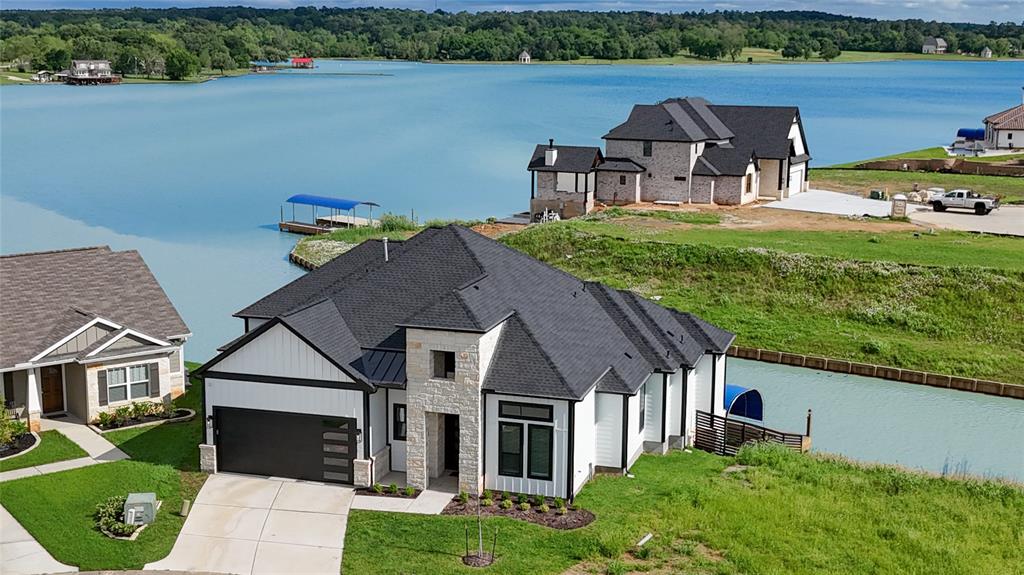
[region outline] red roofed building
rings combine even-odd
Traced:
[[[291,63],[293,68],[314,68],[314,63],[313,58],[305,57],[295,57],[297,58],[292,58]]]

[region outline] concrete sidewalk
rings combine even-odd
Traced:
[[[42,431],[56,430],[83,449],[89,455],[85,457],[18,469],[0,473],[0,483],[17,479],[67,470],[107,462],[128,459],[129,456],[83,423],[70,417],[59,419],[43,419],[40,426]]]
[[[353,509],[374,511],[407,513],[431,515],[439,515],[458,493],[458,482],[457,478],[450,476],[432,479],[430,488],[423,490],[415,499],[369,495],[355,495],[352,504]],[[394,472],[387,475],[380,480],[381,484],[387,486],[393,483],[404,489],[406,483],[405,473]]]
[[[76,572],[79,568],[59,563],[24,529],[6,509],[0,506],[0,573],[7,575],[30,575],[54,573]]]

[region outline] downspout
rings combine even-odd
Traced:
[[[574,488],[574,437],[575,409],[578,402],[570,401],[568,403],[569,421],[567,459],[567,490],[566,499],[571,502],[575,498]]]
[[[667,408],[668,394],[667,396],[669,373],[663,373],[663,381],[662,410],[661,435],[661,442],[663,446],[666,441],[667,431]]]
[[[364,390],[363,414],[364,430],[365,428],[364,439],[364,458],[368,460],[370,459],[370,420],[370,405],[369,392]]]
[[[626,395],[622,395],[622,423],[621,446],[621,464],[622,472],[626,474],[628,461],[628,440],[629,418],[628,401],[630,396]]]
[[[385,388],[385,433],[386,445],[388,448],[388,469],[392,470],[392,462],[391,443],[393,435],[392,427],[394,423],[393,418],[394,413],[391,404],[389,394],[389,388]],[[392,423],[389,425],[389,420]]]

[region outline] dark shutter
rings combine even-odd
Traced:
[[[98,386],[98,401],[100,406],[104,406],[108,405],[107,375],[106,370],[100,370],[97,372]]]
[[[154,398],[160,396],[160,380],[159,363],[151,363],[148,365],[149,385],[149,397]]]

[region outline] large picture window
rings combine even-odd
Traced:
[[[523,424],[510,422],[499,422],[499,474],[505,476],[522,477],[523,473]]]
[[[109,369],[107,371],[107,385],[108,401],[112,403],[149,397],[149,369],[147,364],[133,366]]]
[[[551,480],[553,463],[553,430],[552,426],[530,425],[528,429],[528,478],[532,479]]]
[[[400,441],[406,441],[407,428],[406,427],[406,404],[393,404],[393,440]]]

